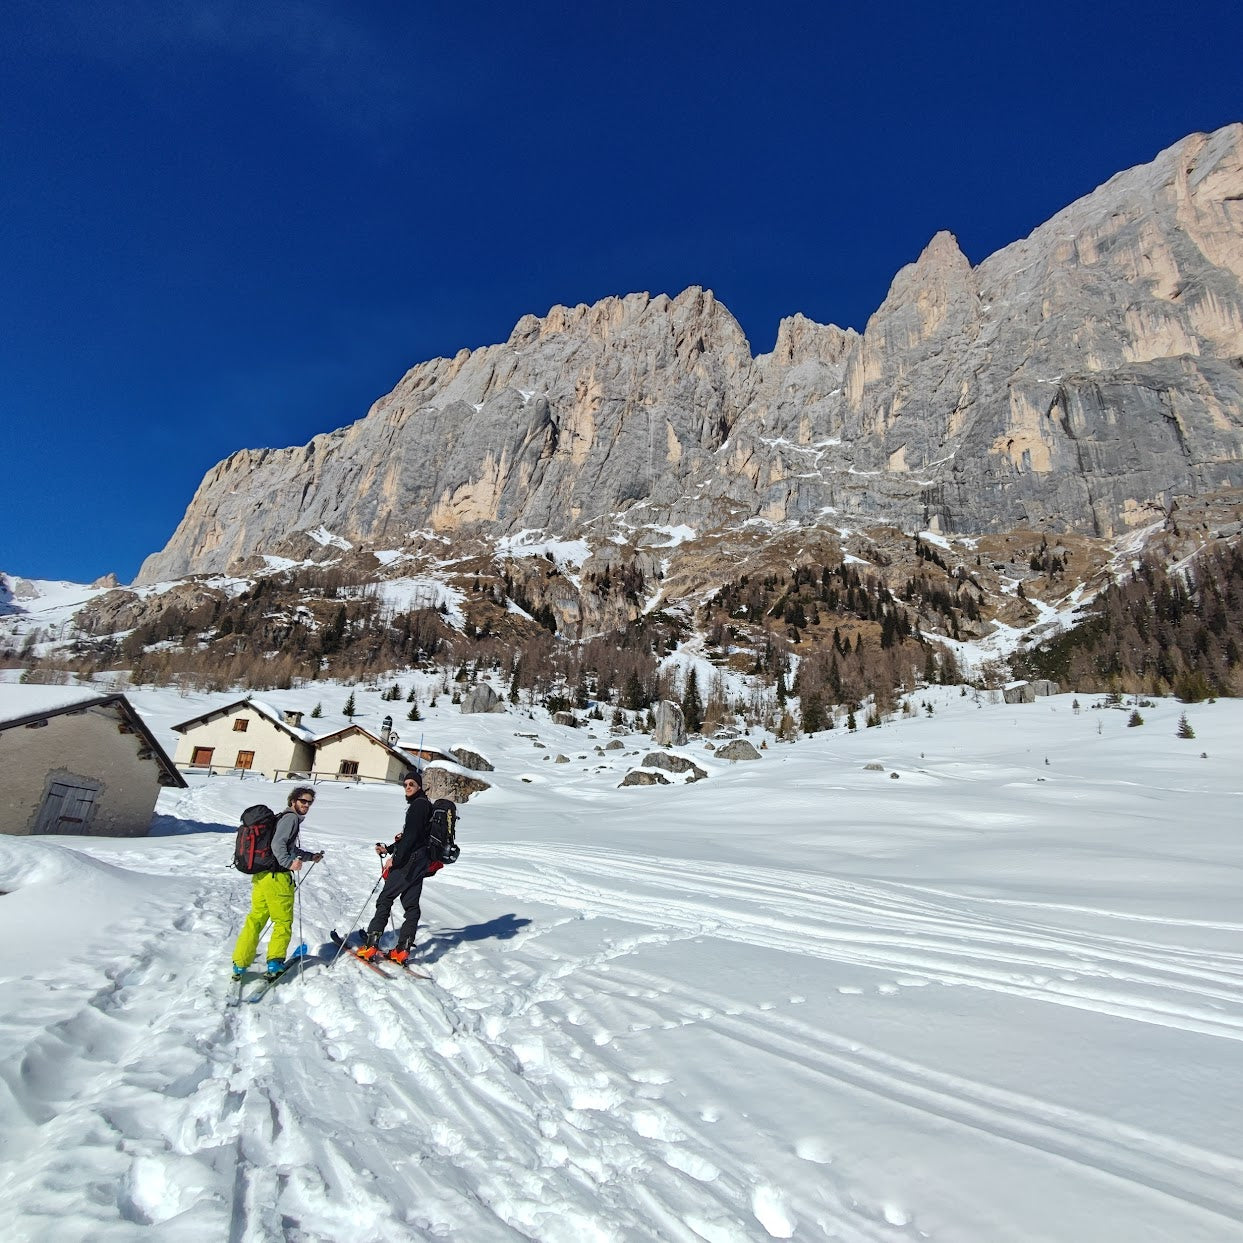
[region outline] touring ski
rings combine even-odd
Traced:
[[[236,1007],[242,1003],[245,986],[249,981],[259,978],[256,973],[246,972],[231,981],[232,990],[226,1005],[230,1007]]]
[[[356,949],[346,944],[344,939],[333,930],[330,934],[331,939],[344,953],[351,957],[361,965],[371,970],[377,974],[387,979],[394,978],[389,972],[385,971],[369,959],[362,958]]]
[[[403,972],[408,975],[418,979],[428,980],[432,979],[431,975],[416,969],[405,963],[395,962],[392,958],[385,961],[391,962],[400,967]]]
[[[260,986],[248,996],[241,998],[242,984],[238,988],[239,999],[251,1004],[256,1004],[267,994],[274,985],[282,979],[297,965],[308,956],[307,946],[301,943],[286,960],[283,969],[275,975],[265,975],[261,977]]]
[[[367,968],[379,975],[387,979],[393,978],[389,972],[385,971],[372,961],[361,957],[357,950],[346,947],[346,953],[362,966]]]

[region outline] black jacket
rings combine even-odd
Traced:
[[[423,791],[419,790],[415,795],[407,799],[408,805],[401,835],[393,844],[387,847],[387,853],[392,856],[392,870],[402,870],[421,857],[423,870],[426,869],[430,835],[430,824],[432,812],[432,804]]]

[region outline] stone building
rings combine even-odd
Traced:
[[[0,832],[16,835],[47,834],[138,836],[147,833],[161,787],[186,787],[184,779],[144,721],[122,693],[99,694],[87,688],[0,684]]]

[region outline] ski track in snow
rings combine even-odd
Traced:
[[[662,946],[719,937],[786,957],[847,966],[868,985],[841,985],[837,992],[891,997],[911,987],[981,990],[1236,1042],[1243,1036],[1243,956],[1163,944],[1157,924],[1144,936],[1066,928],[1036,903],[999,904],[902,884],[862,883],[766,868],[735,875],[705,861],[664,876],[636,853],[527,844],[476,848],[468,875],[426,886],[423,957],[436,979],[382,981],[347,959],[281,980],[260,1005],[228,1008],[224,959],[240,918],[236,875],[201,872],[202,850],[172,845],[159,862],[179,875],[187,899],[171,934],[138,912],[89,949],[62,986],[5,1023],[4,1044],[21,1052],[3,1068],[4,1204],[0,1220],[6,1239],[534,1239],[556,1243],[659,1239],[737,1243],[756,1238],[827,1238],[874,1243],[930,1237],[899,1204],[871,1198],[835,1169],[824,1141],[771,1134],[774,1159],[761,1168],[732,1144],[728,1084],[713,1102],[675,1091],[674,1077],[645,1051],[676,1038],[678,1054],[705,1040],[729,1043],[741,1065],[783,1080],[809,1079],[900,1111],[909,1126],[966,1128],[986,1142],[1021,1146],[1090,1177],[1204,1215],[1206,1239],[1243,1221],[1243,1162],[1221,1153],[885,1051],[755,998],[754,979],[725,990],[720,974],[695,985],[659,972]],[[354,908],[375,874],[347,860],[305,887],[304,927],[327,928],[334,911]],[[477,893],[539,918],[471,927]],[[559,934],[587,919],[600,926],[593,953],[557,948]],[[140,873],[150,854],[113,852],[108,860]],[[539,957],[522,953],[529,937],[542,943]],[[1101,910],[1101,925],[1134,929]]]

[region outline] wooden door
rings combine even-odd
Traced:
[[[89,832],[89,822],[100,787],[77,784],[67,781],[52,780],[36,821],[35,833],[50,834],[83,834]]]

